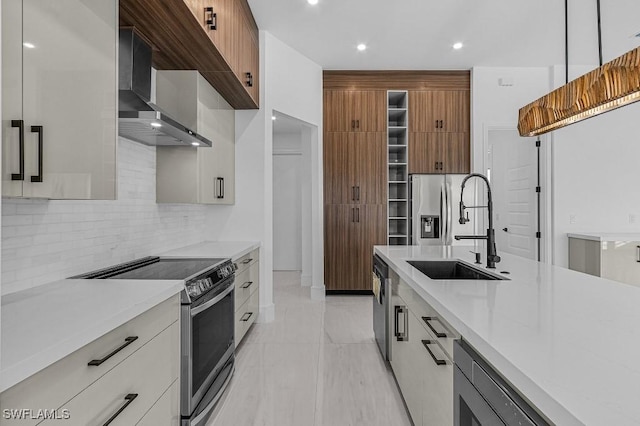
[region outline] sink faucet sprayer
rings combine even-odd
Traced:
[[[457,235],[453,237],[457,240],[470,239],[482,239],[487,240],[487,268],[496,268],[495,264],[501,260],[497,254],[495,242],[495,232],[493,226],[493,215],[492,196],[490,184],[486,176],[477,173],[473,173],[464,178],[461,185],[461,191],[459,211],[460,216],[459,221],[460,224],[464,224],[470,221],[467,214],[465,219],[465,210],[468,208],[481,208],[486,207],[488,211],[488,227],[486,235]],[[478,177],[485,181],[488,193],[487,206],[465,206],[463,200],[463,195],[466,182],[473,177]]]

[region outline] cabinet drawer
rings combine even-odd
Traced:
[[[175,380],[170,387],[144,416],[136,426],[175,426],[180,424],[179,403],[179,380]]]
[[[243,256],[236,261],[235,260],[236,267],[237,265],[236,275],[240,274],[247,269],[250,265],[259,261],[259,249],[256,249],[251,252]]]
[[[259,290],[256,288],[247,301],[239,308],[235,311],[235,343],[237,347],[250,327],[255,321],[259,311]]]
[[[259,263],[255,260],[249,267],[235,277],[235,305],[237,309],[247,301],[252,293],[256,290],[259,285]]]
[[[117,366],[62,407],[68,411],[70,418],[65,422],[65,426],[102,425],[128,403],[110,425],[135,425],[156,402],[178,377],[179,367],[179,322],[177,321],[170,326]],[[47,420],[41,425],[55,425],[58,420]],[[129,404],[125,397],[132,394],[137,395]]]
[[[115,367],[159,333],[178,320],[180,305],[179,295],[176,295],[103,336],[9,389],[1,395],[3,408],[28,408],[32,409],[47,408],[57,408],[61,406]],[[137,336],[135,340],[98,366],[88,366],[89,361],[102,359],[126,343],[125,338]],[[17,425],[24,426],[37,424],[37,420],[3,420],[3,425]]]

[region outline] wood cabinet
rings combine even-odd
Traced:
[[[453,377],[454,371],[452,345],[453,340],[460,336],[441,320],[437,321],[439,315],[416,293],[393,272],[391,274],[392,290],[392,319],[390,323],[391,330],[391,366],[414,424],[428,426],[453,424]]]
[[[197,71],[184,71],[158,71],[156,78],[156,100],[158,105],[182,123],[213,142],[213,147],[196,147],[159,146],[156,150],[156,201],[162,203],[235,204],[235,122],[233,109],[209,84]]]
[[[118,3],[113,0],[74,0],[47,2],[32,0],[2,0],[2,196],[59,199],[116,199],[117,89],[117,63],[116,52]]]
[[[373,246],[386,243],[386,204],[335,204],[333,205],[325,205],[325,286],[328,291],[364,291],[371,290],[371,274],[372,268]]]
[[[167,419],[179,419],[179,408],[178,397],[162,398],[165,394],[178,384],[180,352],[179,324],[180,296],[175,295],[112,331],[102,336],[80,349],[5,391],[0,396],[4,408],[57,409],[59,415],[63,415],[63,410],[68,410],[70,418],[64,421],[64,425],[102,424],[128,402],[123,398],[129,394],[137,394],[135,400],[116,417],[119,424],[137,424],[150,409],[154,412],[162,412],[165,417],[164,423],[146,423],[151,424],[168,424]],[[3,425],[14,425],[57,424],[60,420],[42,421],[35,419],[3,419]],[[130,335],[138,337],[99,365],[87,365],[91,360],[103,358],[122,345]]]
[[[236,348],[240,344],[242,340],[251,326],[256,320],[259,313],[259,304],[260,284],[259,275],[260,271],[259,254],[259,249],[256,249],[236,261],[235,294],[235,322],[234,335]]]
[[[415,132],[469,132],[470,114],[470,99],[469,90],[433,90],[421,91],[415,90],[409,92],[410,131]]]
[[[382,132],[386,131],[386,92],[378,90],[365,90],[357,91],[335,90],[324,90],[324,130],[327,132]]]
[[[124,26],[133,26],[149,40],[154,47],[153,61],[156,68],[163,70],[198,70],[234,109],[257,109],[259,105],[259,40],[258,29],[247,0],[167,0],[160,2],[149,0],[120,0],[120,23]]]
[[[409,142],[409,173],[416,174],[421,173],[425,174],[454,173],[469,173],[470,167],[470,155],[468,133],[443,133],[431,132],[429,133],[410,133]]]
[[[386,163],[385,154],[386,148],[385,133],[361,132],[356,133],[342,132],[332,132],[325,135],[324,146],[324,169],[325,179],[324,192],[326,204],[381,204],[386,202],[385,180],[384,179]]]

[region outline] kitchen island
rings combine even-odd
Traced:
[[[502,253],[495,272],[508,279],[502,281],[432,280],[410,265],[407,260],[461,259],[472,265],[475,257],[470,251],[471,247],[411,246],[376,246],[374,250],[402,280],[430,305],[526,399],[553,423],[560,425],[640,425],[640,363],[640,289],[635,287]]]

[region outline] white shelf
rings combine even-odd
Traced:
[[[408,195],[407,191],[408,175],[408,128],[409,124],[408,91],[398,90],[389,90],[387,94],[388,155],[388,179],[389,197],[387,202],[388,226],[389,226],[387,240],[389,245],[406,245],[408,241]]]

